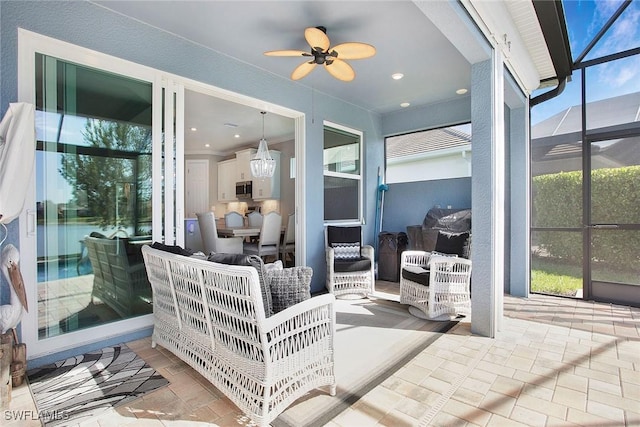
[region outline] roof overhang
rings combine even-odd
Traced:
[[[572,73],[573,64],[563,7],[561,1],[556,1],[534,0],[533,3],[541,29],[544,35],[545,42],[551,58],[555,72],[555,76],[549,76],[541,80],[542,87],[558,84],[565,81]]]

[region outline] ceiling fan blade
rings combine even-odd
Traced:
[[[311,53],[305,51],[295,50],[276,50],[274,51],[270,51],[264,52],[264,55],[269,56],[287,57],[304,56],[312,56]]]
[[[304,77],[310,73],[314,69],[317,64],[314,62],[304,62],[294,69],[291,75],[291,79],[294,80],[298,80]]]
[[[368,58],[375,55],[376,51],[375,47],[371,45],[365,43],[355,42],[348,42],[337,45],[331,49],[338,53],[338,58],[343,59],[361,59]]]
[[[326,34],[322,30],[313,27],[305,28],[305,38],[306,40],[312,48],[319,48],[322,52],[326,52],[330,45],[330,41]]]
[[[346,62],[336,58],[329,64],[325,63],[325,69],[334,77],[342,81],[352,81],[355,77],[355,72],[351,66]]]

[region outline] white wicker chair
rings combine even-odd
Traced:
[[[314,388],[329,385],[331,395],[335,395],[336,387],[334,371],[335,297],[329,294],[320,295],[298,303],[266,318],[257,270],[252,267],[221,264],[173,254],[145,246],[142,250],[153,291],[154,305],[154,327],[151,346],[160,344],[190,365],[222,392],[253,421],[260,426],[266,426],[292,403]]]
[[[470,260],[458,257],[432,256],[430,252],[420,251],[403,251],[401,259],[400,296],[400,303],[410,305],[409,310],[415,317],[427,318],[433,320],[449,320],[452,315],[471,315],[470,287],[471,269],[472,264]],[[413,268],[428,270],[429,278],[428,285],[408,279],[402,271]]]
[[[338,260],[333,245],[343,243],[356,243],[360,246],[361,238],[361,226],[350,227],[328,226],[327,231],[327,240],[326,253],[327,271],[326,286],[329,292],[340,298],[351,299],[367,297],[374,292],[375,284],[374,259],[374,248],[369,245],[361,245],[359,258],[352,260]]]

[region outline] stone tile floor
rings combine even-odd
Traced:
[[[495,339],[472,335],[469,320],[463,321],[428,347],[398,371],[329,423],[329,427],[381,426],[640,426],[640,309],[550,296],[533,295],[528,299],[505,296],[503,326]],[[198,374],[162,348],[150,349],[150,337],[127,344],[169,380],[172,384],[82,425],[94,427],[123,426],[245,426],[249,422],[233,404]],[[3,414],[2,426],[40,426],[28,387],[24,385],[13,391],[10,411]],[[397,283],[378,282],[379,297],[397,298]]]

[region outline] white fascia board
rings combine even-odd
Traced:
[[[459,155],[465,157],[467,153],[471,153],[471,144],[466,144],[466,145],[453,148],[431,151],[412,155],[393,158],[387,160],[387,164],[397,164],[408,163],[428,159],[433,159],[455,155]]]
[[[536,67],[516,26],[512,17],[503,1],[461,0],[462,4],[469,13],[487,39],[494,48],[501,51],[505,64],[514,77],[518,84],[525,93],[530,94],[540,86],[540,76]],[[537,20],[533,6],[531,19]]]

